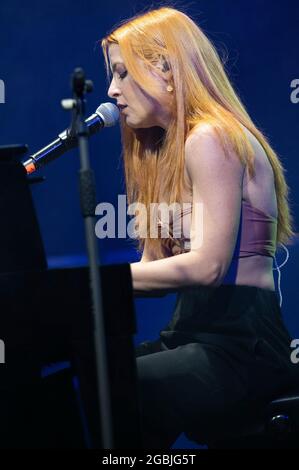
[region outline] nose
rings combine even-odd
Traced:
[[[110,98],[117,98],[115,97],[119,96],[120,92],[119,88],[116,86],[114,78],[113,78],[111,82],[107,93]]]

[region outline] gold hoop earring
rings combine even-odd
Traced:
[[[170,85],[168,85],[166,89],[168,92],[172,92],[173,91],[173,87]]]

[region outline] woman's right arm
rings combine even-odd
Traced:
[[[151,251],[148,246],[148,243],[146,238],[145,241],[141,259],[140,260],[141,264],[142,263],[153,261],[157,259],[156,258]],[[171,293],[167,291],[163,292],[164,291],[155,291],[150,293],[145,291],[144,292],[140,291],[140,292],[134,294],[134,297],[163,297],[169,293]]]

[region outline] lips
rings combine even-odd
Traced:
[[[121,110],[127,107],[127,105],[121,105],[119,104],[117,105],[120,110]]]
[[[119,106],[119,110],[121,114],[125,114],[125,112],[124,112],[127,107],[127,105],[125,105],[120,107]]]

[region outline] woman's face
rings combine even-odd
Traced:
[[[116,100],[118,105],[127,105],[121,112],[125,116],[126,124],[132,128],[147,128],[157,126],[167,129],[172,116],[171,107],[173,92],[168,92],[166,89],[168,82],[170,72],[165,73],[165,79],[160,77],[158,74],[153,75],[156,80],[159,93],[158,100],[145,93],[142,89],[132,78],[127,71],[118,44],[111,44],[108,51],[111,67],[113,71],[113,78],[107,93],[109,97]],[[149,73],[144,67],[145,73]]]

